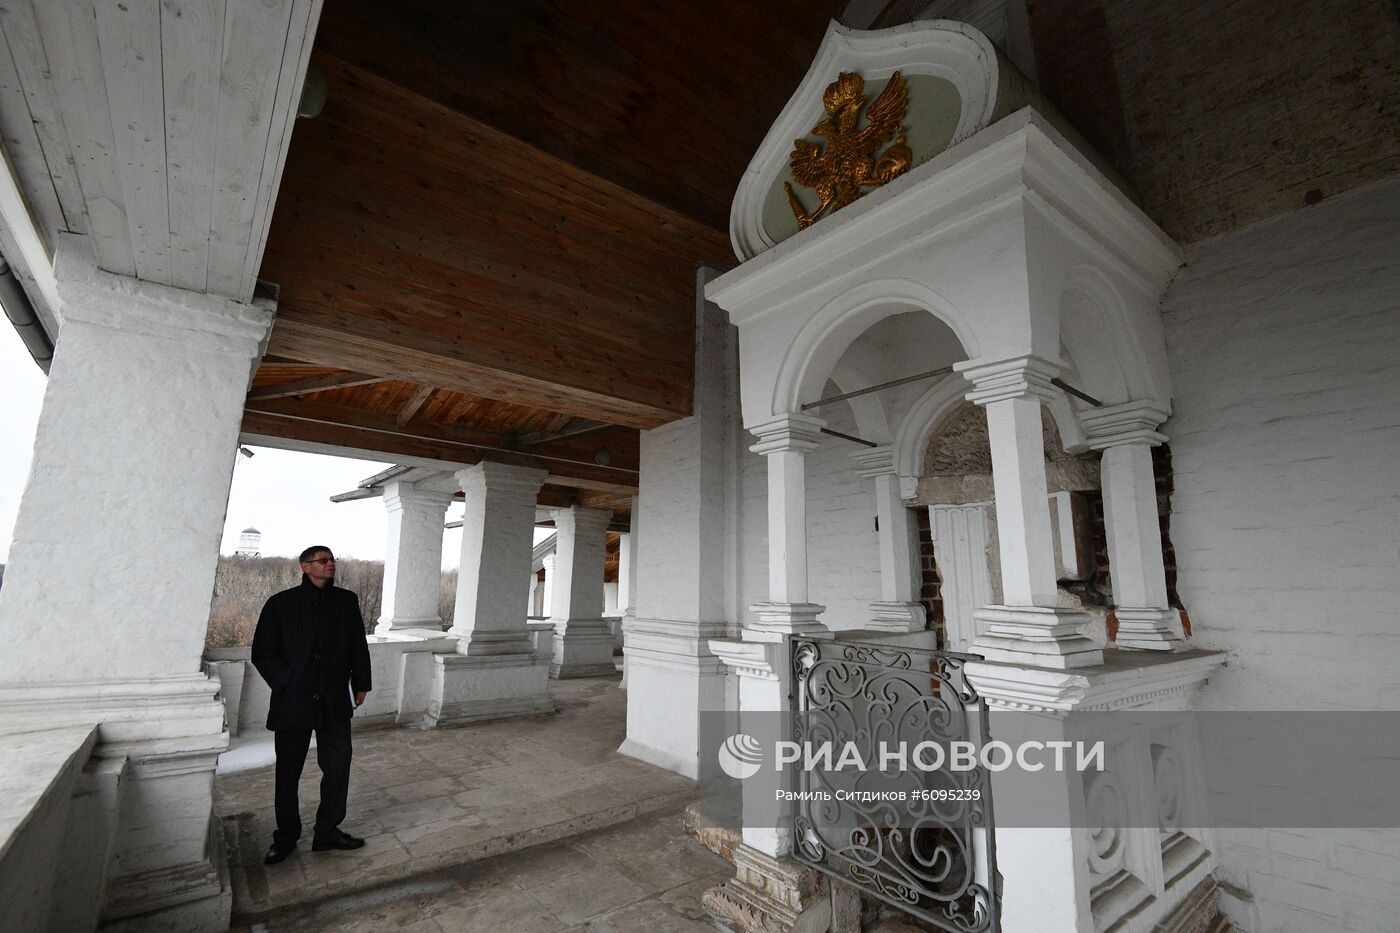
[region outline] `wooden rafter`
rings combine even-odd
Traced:
[[[384,381],[384,377],[349,371],[309,377],[292,382],[252,389],[247,396],[249,401],[259,401],[291,397],[380,382]]]
[[[424,385],[419,387],[405,403],[396,417],[396,423],[402,426],[410,423],[416,416],[435,390],[435,386]]]
[[[244,434],[335,445],[387,454],[469,464],[486,457],[540,466],[548,471],[550,482],[619,495],[631,495],[637,490],[638,470],[620,466],[605,466],[589,461],[579,452],[566,448],[533,448],[527,453],[511,447],[501,434],[455,425],[417,422],[410,426],[400,425],[396,416],[383,415],[338,405],[312,401],[296,401],[284,398],[249,402],[245,412],[243,427]]]

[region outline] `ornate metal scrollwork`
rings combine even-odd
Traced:
[[[995,869],[990,783],[983,768],[963,772],[875,768],[854,769],[798,768],[794,785],[798,792],[793,854],[801,861],[832,874],[940,928],[961,933],[996,930],[997,904],[991,892]],[[792,645],[794,704],[793,737],[802,747],[855,745],[863,762],[878,762],[878,749],[934,742],[946,747],[953,741],[986,742],[979,698],[962,671],[969,656],[883,644],[795,639]]]

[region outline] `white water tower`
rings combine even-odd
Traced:
[[[239,544],[235,552],[236,556],[260,557],[260,544],[261,534],[259,530],[253,527],[247,527],[240,534]]]

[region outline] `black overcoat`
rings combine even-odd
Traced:
[[[371,690],[370,660],[365,632],[356,594],[331,584],[319,589],[303,574],[301,585],[272,595],[264,605],[256,628],[251,651],[251,661],[272,690],[266,727],[270,730],[294,730],[319,728],[323,718],[349,719],[354,711],[351,693]]]

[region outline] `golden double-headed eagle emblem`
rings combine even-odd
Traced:
[[[816,209],[808,214],[789,182],[783,183],[800,231],[822,217],[851,203],[864,193],[864,189],[883,185],[911,168],[912,153],[906,144],[903,122],[908,99],[908,87],[898,70],[866,110],[866,126],[857,130],[861,110],[865,106],[864,79],[857,73],[842,73],[825,91],[823,99],[826,115],[810,132],[827,140],[824,152],[821,145],[802,139],[795,140],[790,166],[793,177],[802,186],[814,189],[820,201]],[[875,152],[893,137],[896,141],[877,157]]]

